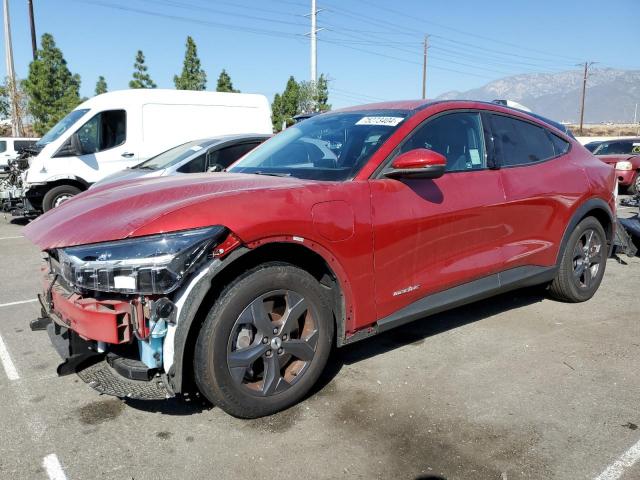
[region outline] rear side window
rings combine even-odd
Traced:
[[[245,143],[224,148],[210,152],[209,157],[208,168],[218,165],[222,169],[229,167],[233,163],[241,157],[259,145],[259,143]]]
[[[36,142],[34,139],[34,141],[24,140],[18,140],[14,141],[14,150],[19,151],[27,147],[33,146]]]
[[[486,166],[483,137],[483,132],[480,114],[476,112],[456,112],[442,115],[427,121],[413,133],[411,137],[402,145],[398,153],[404,153],[414,149],[423,148],[435,151],[446,157],[447,161],[446,171],[464,171],[482,169]]]
[[[7,142],[5,141],[0,141],[0,153],[2,153],[6,151],[7,147]]]
[[[206,158],[206,154],[203,154],[190,161],[176,170],[179,172],[182,173],[201,173],[205,171]]]
[[[569,147],[568,143],[552,134],[545,128],[510,117],[499,115],[492,115],[492,132],[496,153],[502,166],[515,166],[535,163],[555,157],[567,151]]]

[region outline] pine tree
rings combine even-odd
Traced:
[[[282,95],[276,94],[272,105],[272,120],[275,132],[281,131],[283,123],[290,127],[294,122],[293,117],[299,112],[300,96],[301,95],[300,86],[295,80],[294,76],[290,76],[284,91]]]
[[[316,84],[316,93],[315,104],[316,111],[323,112],[331,110],[331,106],[328,102],[328,98],[329,94],[328,89],[328,82],[324,74],[321,74]]]
[[[134,64],[134,68],[133,79],[129,83],[129,87],[133,89],[156,88],[156,85],[153,81],[150,76],[147,72],[148,68],[145,63],[145,58],[143,53],[141,50],[137,50],[136,59]]]
[[[61,50],[57,48],[52,34],[45,33],[41,39],[41,47],[38,51],[36,58],[29,66],[29,74],[23,85],[29,100],[29,111],[34,121],[33,128],[41,136],[81,102],[79,91],[80,87],[80,77],[71,73],[68,67]]]
[[[206,90],[206,73],[201,67],[201,63],[197,53],[197,47],[192,37],[188,35],[186,43],[186,49],[182,72],[180,76],[174,76],[174,82],[176,89],[183,90]]]
[[[99,95],[107,92],[108,90],[107,82],[103,76],[99,76],[98,80],[95,87],[95,95]]]
[[[6,118],[10,116],[10,107],[8,91],[4,85],[0,85],[0,118]]]
[[[231,79],[225,69],[223,69],[218,78],[217,83],[216,92],[223,92],[240,93],[240,90],[236,90],[233,88],[233,84]]]
[[[280,94],[276,93],[273,100],[271,108],[272,112],[272,119],[273,131],[277,132],[281,131],[282,127],[283,120],[282,111],[282,102]]]

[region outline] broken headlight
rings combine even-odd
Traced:
[[[61,272],[66,281],[78,288],[98,291],[143,294],[166,294],[176,289],[195,264],[204,257],[221,238],[225,229],[222,225],[204,228],[95,244],[58,249],[58,254]]]

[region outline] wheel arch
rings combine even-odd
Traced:
[[[299,267],[314,276],[326,290],[329,303],[334,317],[336,341],[338,346],[342,345],[345,337],[348,306],[351,296],[349,286],[345,279],[344,272],[333,256],[320,245],[309,242],[302,243],[293,241],[288,237],[263,240],[238,248],[222,261],[212,274],[208,276],[196,290],[189,295],[184,305],[185,315],[180,318],[174,337],[174,362],[169,372],[169,377],[174,390],[181,392],[189,389],[193,382],[191,365],[197,336],[208,312],[225,287],[236,277],[260,264],[272,261],[282,261]]]
[[[608,204],[603,200],[599,198],[591,198],[580,205],[574,212],[564,232],[558,252],[555,264],[559,265],[571,234],[580,221],[589,216],[596,218],[601,224],[605,230],[606,238],[609,248],[608,255],[610,255],[615,232],[615,218]]]

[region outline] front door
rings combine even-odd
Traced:
[[[503,263],[502,240],[507,233],[501,215],[504,204],[504,193],[499,170],[488,169],[482,116],[476,111],[453,111],[428,119],[409,136],[396,150],[392,156],[417,148],[426,148],[442,154],[447,158],[446,173],[439,179],[387,179],[383,177],[370,180],[372,200],[372,218],[374,238],[374,263],[378,319],[382,318],[425,296],[499,271]]]

